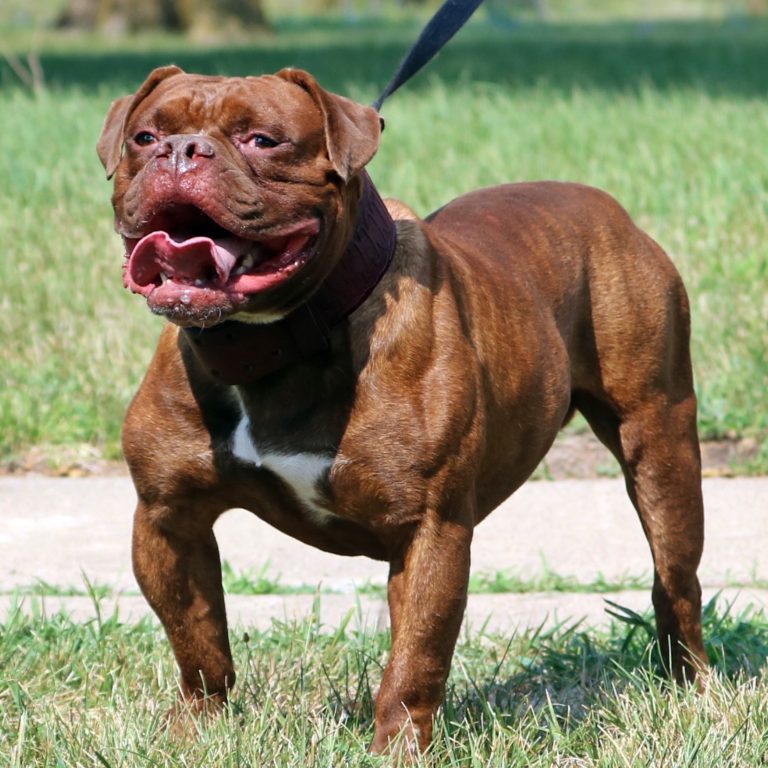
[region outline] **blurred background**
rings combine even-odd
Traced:
[[[160,29],[203,36],[228,31],[278,28],[285,19],[305,19],[310,16],[340,18],[353,23],[369,18],[395,19],[422,14],[436,8],[440,3],[436,0],[134,0],[38,0],[32,9],[26,0],[5,0],[4,22],[17,29],[48,28],[110,32],[116,34]],[[507,25],[530,19],[557,21],[615,18],[650,19],[742,17],[766,12],[766,0],[650,0],[640,3],[632,0],[487,0],[481,12],[494,24]]]
[[[667,249],[686,282],[692,303],[694,363],[699,401],[699,424],[712,474],[768,473],[768,121],[768,0],[488,0],[446,49],[383,107],[388,129],[369,171],[383,194],[402,198],[422,215],[474,187],[511,181],[550,178],[579,181],[607,189]],[[0,5],[0,226],[0,331],[3,374],[0,378],[0,468],[77,468],[120,456],[119,435],[122,416],[146,366],[162,323],[121,285],[121,244],[112,231],[108,184],[93,149],[110,101],[136,89],[153,67],[173,63],[202,74],[259,74],[294,65],[311,71],[325,87],[360,101],[372,103],[439,2],[428,0],[80,0],[4,0]],[[575,423],[563,441],[576,441],[576,458],[588,456],[585,424]],[[601,458],[587,472],[614,475],[617,467]]]

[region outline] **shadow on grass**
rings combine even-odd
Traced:
[[[541,85],[558,90],[588,89],[623,90],[649,84],[661,89],[694,88],[710,93],[764,96],[768,90],[768,19],[577,25],[521,25],[505,31],[480,22],[464,30],[409,88],[424,89],[435,76],[447,84],[459,82],[485,82],[519,88]],[[254,43],[201,48],[168,37],[154,42],[129,38],[116,43],[101,40],[58,42],[40,55],[47,82],[51,87],[108,88],[118,92],[135,88],[153,67],[172,62],[194,72],[231,75],[258,74],[292,66],[308,69],[327,87],[344,93],[351,87],[375,94],[388,81],[397,63],[421,29],[419,23],[366,23],[353,26],[308,20],[301,24],[284,25],[274,36],[258,38]],[[6,63],[0,63],[0,88],[16,83]]]
[[[494,721],[512,723],[522,720],[530,710],[547,713],[564,727],[578,722],[617,691],[631,685],[642,690],[665,690],[669,684],[655,637],[652,612],[642,615],[609,603],[615,619],[606,630],[564,624],[555,627],[524,632],[508,638],[480,633],[459,642],[453,664],[453,671],[443,706],[445,724],[477,726]],[[705,608],[702,616],[705,642],[712,666],[728,679],[734,680],[758,676],[768,657],[768,618],[762,611],[750,609],[736,616],[728,605],[717,605],[715,598]],[[343,675],[327,675],[324,684],[333,690],[327,703],[336,719],[360,730],[372,727],[376,681],[380,677],[382,656],[388,649],[387,640],[380,637],[374,653],[371,646],[348,653]]]
[[[627,686],[663,689],[669,685],[656,639],[652,612],[642,615],[608,602],[608,611],[617,618],[605,632],[573,626],[535,632],[530,635],[524,652],[511,662],[518,668],[510,675],[482,675],[475,680],[469,674],[464,683],[454,686],[446,700],[446,719],[453,722],[480,723],[489,719],[520,720],[529,709],[544,710],[567,726],[569,722],[577,722],[592,709],[603,704],[607,696]],[[704,609],[702,619],[705,643],[712,667],[731,680],[758,675],[768,657],[768,618],[762,611],[748,610],[738,615],[732,614],[729,605],[717,605],[715,597]],[[513,648],[511,641],[506,647],[506,653]],[[504,666],[499,660],[497,672]]]
[[[565,733],[578,727],[622,691],[633,690],[640,698],[654,700],[667,686],[654,651],[652,617],[617,609],[625,617],[602,629],[568,625],[520,632],[508,637],[478,633],[460,639],[439,726],[447,737],[486,733],[494,723],[518,727],[537,739],[544,730]],[[273,735],[276,729],[290,733],[290,723],[303,722],[321,732],[343,726],[356,733],[355,740],[368,739],[372,733],[375,694],[390,648],[389,633],[356,630],[350,618],[333,632],[320,624],[319,603],[313,617],[302,622],[274,623],[268,631],[232,632],[239,681],[232,699],[233,715]],[[4,697],[8,722],[21,717],[31,702],[52,698],[61,706],[97,707],[100,712],[114,709],[116,680],[123,679],[120,697],[139,690],[159,701],[175,697],[171,650],[154,620],[127,624],[99,608],[99,595],[92,593],[97,618],[83,622],[61,613],[54,615],[12,607],[6,618],[0,618],[0,696]],[[737,615],[713,602],[704,610],[704,632],[713,666],[737,685],[760,672],[768,655],[768,616],[753,609]]]

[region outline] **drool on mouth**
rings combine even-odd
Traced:
[[[166,307],[180,303],[188,306],[195,303],[213,304],[216,294],[242,298],[270,289],[289,278],[310,258],[320,227],[318,219],[305,220],[259,240],[241,237],[226,230],[195,206],[170,206],[156,215],[142,229],[146,234],[137,238],[124,237],[126,256],[124,283],[132,292],[145,296],[151,304]]]

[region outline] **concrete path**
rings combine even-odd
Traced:
[[[84,576],[93,584],[110,586],[116,595],[101,602],[102,616],[117,609],[122,620],[132,620],[149,612],[132,576],[130,565],[130,528],[135,496],[128,477],[54,478],[28,475],[0,477],[0,550],[4,567],[0,575],[0,622],[18,600],[12,592],[43,582],[57,588],[84,589]],[[547,570],[588,584],[599,577],[614,583],[632,577],[651,578],[650,554],[621,480],[567,480],[526,484],[477,529],[473,546],[473,573],[511,571],[525,579],[534,579]],[[386,624],[386,606],[382,600],[355,596],[355,587],[366,583],[385,584],[387,565],[360,558],[345,558],[316,551],[277,532],[247,512],[235,510],[222,517],[216,527],[221,553],[236,571],[258,572],[267,565],[267,575],[285,585],[309,585],[334,593],[320,595],[321,622],[334,626],[352,611],[352,624]],[[718,592],[738,610],[750,604],[768,609],[768,590],[754,587],[768,584],[768,478],[712,479],[704,480],[707,543],[700,573],[706,601]],[[585,619],[590,625],[607,620],[605,598],[641,612],[650,606],[649,589],[608,594],[557,593],[470,595],[466,622],[471,627],[485,626],[503,632],[548,622]],[[314,595],[267,596],[260,597],[228,596],[230,624],[266,628],[273,619],[289,619],[310,613]],[[25,597],[22,609],[53,612],[61,608],[84,620],[95,616],[93,601],[87,597]]]

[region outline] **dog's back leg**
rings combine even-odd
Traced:
[[[703,548],[704,522],[701,483],[701,464],[696,422],[696,401],[689,347],[690,319],[688,299],[679,275],[662,249],[621,215],[615,218],[610,248],[593,250],[590,257],[588,290],[583,318],[572,357],[572,405],[582,412],[601,441],[612,451],[621,464],[630,498],[637,511],[652,552],[654,568],[653,600],[661,652],[675,678],[692,680],[707,661],[701,630],[701,588],[696,574]]]
[[[652,552],[654,565],[653,601],[662,656],[678,681],[694,679],[698,668],[707,663],[701,632],[701,591],[696,573],[703,547],[703,509],[701,492],[699,448],[696,434],[694,398],[674,403],[663,398],[646,404],[635,413],[619,417],[611,406],[590,395],[575,392],[574,402],[601,441],[612,451],[622,466],[629,495],[637,511]]]

